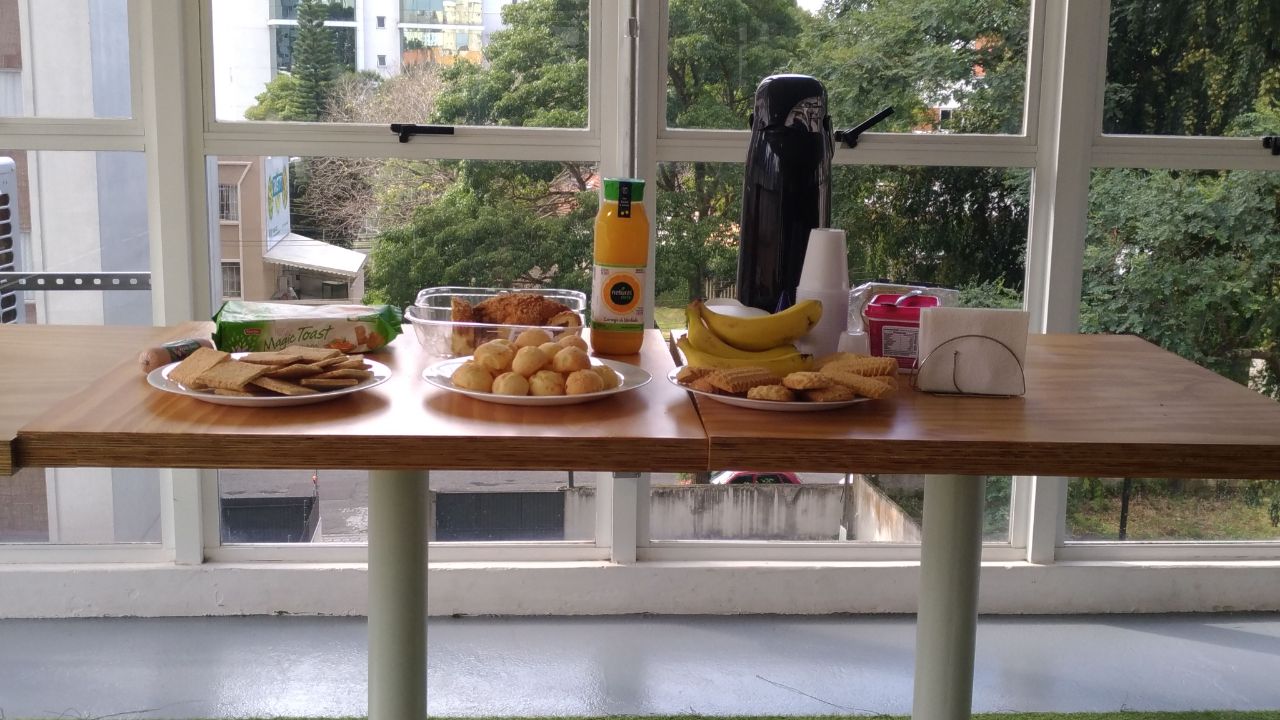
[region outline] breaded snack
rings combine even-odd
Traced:
[[[855,399],[857,395],[853,390],[843,385],[837,384],[833,384],[825,388],[803,391],[800,394],[802,399],[814,402],[841,402]]]
[[[516,372],[526,377],[530,377],[549,364],[550,360],[537,346],[526,346],[519,349],[512,360],[511,369]]]
[[[781,385],[763,385],[750,388],[747,392],[748,399],[785,402],[793,401],[795,397],[794,393],[789,389]]]
[[[575,334],[565,334],[560,336],[557,341],[562,347],[575,347],[585,352],[589,349],[586,341],[581,337]]]
[[[547,331],[536,328],[523,330],[517,337],[513,344],[518,348],[529,347],[534,347],[552,341],[551,335]]]
[[[591,367],[591,370],[597,373],[601,378],[603,382],[603,390],[608,390],[616,388],[620,386],[622,381],[621,376],[613,369],[605,365],[596,365]]]
[[[585,394],[603,391],[603,381],[599,375],[590,369],[584,369],[570,373],[566,381],[566,395],[572,395]]]
[[[781,384],[781,378],[763,367],[744,367],[719,369],[708,376],[708,381],[714,386],[725,393],[734,394],[742,394],[754,387],[765,385],[774,385]]]
[[[882,398],[893,392],[895,388],[886,383],[848,371],[839,366],[828,365],[820,372],[834,381],[851,389],[859,395],[875,399]]]
[[[346,387],[351,387],[359,384],[362,381],[354,378],[330,378],[309,377],[303,378],[298,383],[305,387],[320,389],[330,389]]]
[[[563,346],[555,342],[547,342],[539,346],[539,349],[545,354],[549,361],[561,350],[563,349]]]
[[[688,384],[705,377],[709,376],[714,370],[714,368],[686,366],[680,368],[676,375],[676,381],[684,384]]]
[[[492,391],[496,394],[518,396],[528,395],[530,390],[530,382],[522,375],[515,372],[507,372],[498,376],[494,381]]]
[[[452,384],[463,389],[484,392],[492,392],[493,376],[486,367],[476,362],[472,361],[464,363],[456,369],[451,377]]]
[[[834,381],[818,372],[804,371],[791,373],[784,377],[782,383],[785,387],[795,390],[808,390],[819,389],[827,387],[834,383]]]
[[[535,326],[546,325],[550,319],[562,312],[570,310],[567,306],[534,293],[511,292],[489,298],[476,305],[474,309],[477,322],[500,324]]]
[[[278,366],[284,366],[300,362],[303,358],[299,355],[279,352],[250,352],[239,358],[240,361],[254,364],[258,364]]]
[[[451,349],[455,355],[468,355],[473,354],[475,347],[475,328],[468,326],[459,326],[454,324],[451,331]],[[471,323],[476,321],[473,307],[466,301],[455,296],[451,300],[451,320],[455,323]]]
[[[340,350],[329,348],[308,347],[297,345],[291,345],[281,351],[287,354],[299,356],[304,361],[310,363],[314,363],[342,356],[343,354]]]
[[[483,344],[475,350],[474,360],[493,372],[498,373],[507,371],[510,367],[515,355],[515,349],[509,344],[494,341]]]
[[[895,375],[898,371],[899,367],[896,359],[891,357],[850,356],[838,359],[823,366],[825,368],[837,368],[860,375],[869,377],[889,375]]]
[[[252,384],[280,394],[293,396],[317,394],[318,390],[268,377],[259,377],[252,382]]]
[[[537,396],[556,396],[566,394],[566,380],[562,374],[549,370],[539,370],[529,380],[530,394]]]
[[[716,394],[723,394],[716,386],[711,383],[709,374],[695,379],[688,383],[690,389],[705,393]]]
[[[239,390],[253,380],[263,375],[270,370],[271,366],[249,364],[234,360],[227,360],[213,366],[199,375],[195,380],[207,387],[218,389]]]
[[[563,373],[568,373],[591,368],[590,359],[586,351],[575,347],[566,347],[554,356],[551,362],[551,369]]]
[[[543,324],[547,326],[563,327],[568,328],[582,326],[582,319],[577,313],[571,310],[565,310],[554,315],[547,319]]]
[[[168,375],[169,379],[184,385],[191,386],[201,374],[218,364],[228,360],[230,356],[229,353],[202,347],[195,351],[172,369]]]

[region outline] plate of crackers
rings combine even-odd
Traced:
[[[202,347],[183,360],[154,369],[147,376],[148,383],[159,390],[221,405],[256,407],[292,406],[316,403],[363,391],[381,384],[390,378],[391,372],[387,366],[358,355],[347,355],[336,349],[290,346],[278,352],[229,353]]]
[[[706,368],[686,366],[675,368],[668,373],[668,381],[690,392],[730,405],[760,410],[790,412],[810,412],[840,408],[887,397],[896,391],[898,366],[896,359],[875,357],[845,353],[837,353],[815,360],[813,369],[780,375],[762,367]]]

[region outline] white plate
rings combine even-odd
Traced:
[[[632,390],[647,384],[652,376],[642,368],[625,363],[591,357],[592,365],[605,365],[617,371],[623,380],[617,388],[594,393],[557,396],[524,396],[502,395],[458,388],[452,383],[451,376],[458,367],[472,358],[468,356],[439,361],[426,368],[422,376],[428,383],[445,390],[492,403],[522,406],[551,406],[568,405],[589,402]]]
[[[699,391],[678,382],[675,377],[681,368],[674,368],[667,375],[667,379],[674,385],[697,395],[730,405],[759,410],[787,412],[808,412],[821,411],[841,408],[868,401],[872,398],[860,397],[845,401],[821,402],[798,401],[792,402],[759,400],[736,396],[724,395]]]
[[[277,407],[313,404],[364,391],[386,382],[391,377],[391,370],[385,365],[366,358],[366,368],[374,373],[374,377],[356,385],[311,395],[293,396],[259,396],[245,397],[216,395],[209,391],[192,390],[175,381],[169,379],[169,373],[180,363],[172,363],[153,370],[146,376],[149,384],[160,390],[193,398],[213,404],[248,407]],[[233,353],[231,357],[238,359],[248,353]]]

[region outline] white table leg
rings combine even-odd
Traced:
[[[428,480],[426,471],[371,471],[369,483],[369,587],[368,608],[369,666],[369,720],[408,720],[426,718],[426,649],[425,645],[426,521]]]
[[[970,720],[972,705],[972,692],[984,498],[984,478],[969,476],[928,476],[925,481],[924,516],[912,719],[917,720]]]

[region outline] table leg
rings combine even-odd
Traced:
[[[971,710],[985,479],[972,476],[928,476],[925,482],[925,503],[917,625],[917,635],[912,718],[916,720],[970,720]]]
[[[369,577],[368,616],[369,655],[369,720],[405,720],[426,718],[426,665],[425,626],[427,473],[423,471],[371,471],[369,483]]]

